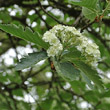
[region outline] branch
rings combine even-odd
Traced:
[[[32,74],[28,74],[24,79],[22,83],[24,83],[28,78],[36,76],[38,74],[47,68],[49,65],[46,65],[46,66],[42,68],[38,71]]]
[[[77,26],[83,15],[82,13],[82,11],[78,17],[77,17],[75,21],[72,25],[73,26],[75,26],[73,27]]]
[[[64,24],[64,23],[60,21],[56,18],[47,12],[43,7],[40,1],[41,0],[38,0],[38,2],[40,6],[44,13],[45,13],[55,21],[60,24],[65,25],[67,24]]]
[[[44,20],[42,16],[41,16],[39,11],[35,10],[36,14],[38,14],[38,15],[45,24],[48,30],[49,29],[51,28],[46,21],[47,20]]]
[[[82,28],[81,31],[82,33],[84,29],[86,29],[91,25],[97,21],[95,20],[93,21],[90,23],[89,23]]]
[[[110,54],[110,49],[106,43],[106,41],[102,38],[100,34],[96,32],[93,28],[89,28],[92,30],[87,29],[88,31],[89,32],[95,36],[96,36],[96,38],[100,40],[100,41],[105,47],[108,51]]]

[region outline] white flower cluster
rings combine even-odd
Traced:
[[[43,36],[43,40],[46,42],[49,42],[50,46],[51,45],[47,51],[48,55],[48,56],[52,56],[53,57],[59,55],[62,50],[67,49],[64,47],[69,46],[75,46],[77,49],[78,50],[82,53],[82,55],[86,57],[86,63],[88,63],[88,64],[93,66],[93,65],[97,64],[97,62],[100,57],[100,52],[97,45],[95,43],[89,42],[89,39],[81,34],[80,32],[73,27],[66,26],[62,25],[57,25],[55,26],[50,30],[46,32]]]
[[[80,36],[80,41],[79,39],[80,43],[80,44],[75,47],[80,51],[81,51],[82,55],[84,55],[86,58],[86,63],[92,66],[97,66],[97,62],[100,58],[100,53],[99,48],[95,43],[91,42],[89,42],[89,39],[84,36]]]
[[[49,42],[50,46],[51,45],[47,51],[49,58],[50,56],[54,57],[54,56],[59,54],[59,52],[63,50],[63,46],[60,41],[56,36],[54,32],[53,33],[51,29],[50,31],[48,31],[44,34],[43,39],[45,42]]]

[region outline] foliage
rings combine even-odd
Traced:
[[[6,25],[0,24],[0,28],[6,32],[18,37],[31,42],[36,44],[37,45],[38,45],[44,48],[48,48],[48,45],[44,42],[43,41],[39,34],[37,32],[33,33],[31,29],[27,27],[26,27],[25,31],[22,26],[18,26],[17,28],[17,26],[12,24],[13,25],[9,24]]]
[[[49,1],[41,0],[33,0],[29,1],[23,0],[10,0],[6,3],[0,0],[0,56],[0,100],[0,110],[109,110],[110,106],[110,77],[109,79],[110,71],[110,15],[110,1],[96,0],[53,0]],[[93,58],[96,63],[98,60],[98,65],[89,65]],[[101,58],[97,60],[98,54],[101,53]],[[83,103],[87,105],[84,109]],[[87,38],[83,37],[81,36],[86,36]],[[97,55],[93,53],[98,53]]]
[[[27,55],[26,58],[22,58],[20,63],[18,63],[15,69],[18,70],[20,70],[33,66],[33,64],[35,64],[40,61],[47,58],[47,56],[45,52],[41,51],[42,52],[29,53],[28,57]]]

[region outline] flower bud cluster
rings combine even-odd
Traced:
[[[61,51],[66,49],[65,46],[65,45],[68,46],[75,46],[77,50],[78,50],[83,54],[81,55],[85,56],[86,60],[85,62],[90,65],[92,65],[92,66],[97,64],[97,62],[100,57],[100,52],[98,47],[95,43],[89,42],[89,39],[81,34],[80,32],[73,27],[66,26],[62,25],[57,25],[52,28],[52,29],[48,31],[43,35],[43,39],[44,41],[49,43],[50,45],[49,49],[47,51],[49,57],[51,56],[53,57],[59,55]]]

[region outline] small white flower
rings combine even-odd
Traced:
[[[55,48],[52,46],[50,46],[50,47],[47,51],[49,58],[50,56],[54,57],[56,54],[57,53]]]
[[[57,56],[59,52],[63,50],[63,48],[62,44],[57,44],[59,45],[50,46],[48,50],[47,51],[49,58],[50,56],[54,57],[56,54]]]

